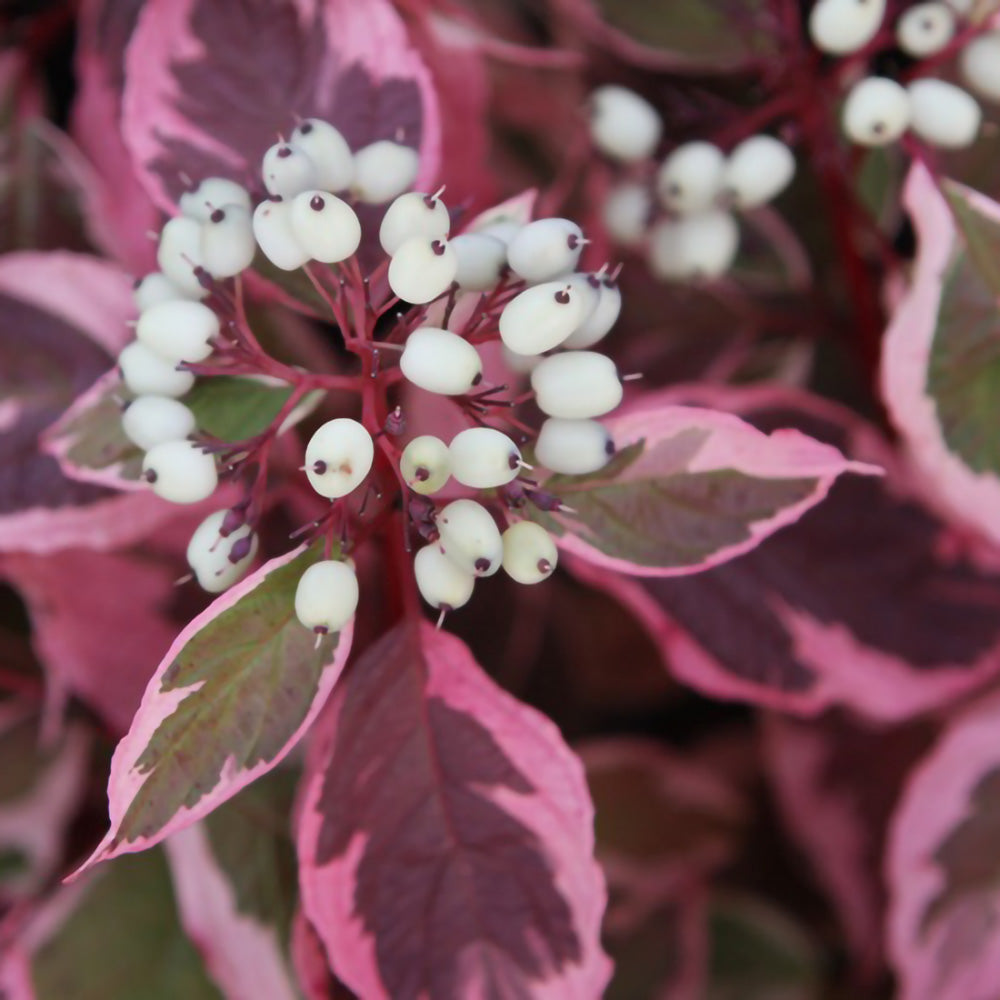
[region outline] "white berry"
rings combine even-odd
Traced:
[[[531,373],[531,383],[539,408],[549,416],[573,419],[593,418],[608,413],[620,404],[622,397],[622,385],[614,362],[604,354],[588,351],[575,351],[554,355],[543,360]]]
[[[621,86],[610,85],[597,88],[590,97],[591,106],[590,129],[593,143],[608,156],[623,162],[634,162],[648,158],[654,151],[662,134],[662,122],[655,108],[635,92]]]
[[[665,279],[718,278],[728,270],[734,259],[739,245],[739,229],[732,215],[718,209],[698,215],[686,216],[676,221],[664,220],[652,230],[649,249],[651,269],[659,277]]]
[[[325,423],[315,431],[307,446],[305,454],[305,470],[310,483],[317,493],[330,499],[342,497],[353,491],[368,475],[374,459],[374,445],[371,436],[362,424],[352,418],[338,418]]]
[[[443,440],[431,435],[422,435],[412,439],[403,450],[400,456],[400,471],[405,482],[414,492],[424,495],[430,495],[441,489],[447,482],[450,477],[451,463],[449,447]]]
[[[270,195],[288,200],[306,190],[316,188],[319,182],[318,173],[315,163],[302,149],[290,143],[280,142],[270,147],[264,155],[262,165],[262,175],[265,186]]]
[[[161,272],[157,271],[148,274],[137,283],[133,290],[133,300],[137,308],[141,312],[160,302],[173,301],[190,297]]]
[[[247,208],[239,204],[227,204],[214,210],[203,224],[201,250],[204,266],[214,278],[226,278],[235,276],[250,266],[255,255],[256,245],[251,214]]]
[[[502,535],[503,554],[502,565],[505,572],[518,583],[529,585],[538,583],[550,577],[558,562],[558,553],[556,545],[548,531],[532,521],[520,521],[507,528]]]
[[[546,218],[524,225],[511,240],[507,249],[507,259],[512,271],[529,283],[545,282],[570,273],[575,269],[584,245],[583,233],[578,225],[570,220],[561,218]]]
[[[966,83],[979,95],[994,102],[1000,102],[1000,31],[992,31],[975,38],[964,47],[959,58],[959,68]]]
[[[182,362],[199,362],[208,357],[212,350],[211,339],[219,335],[220,325],[217,315],[203,303],[185,300],[176,300],[155,304],[141,314],[136,327],[137,339],[163,358],[175,364]]]
[[[421,327],[411,333],[407,339],[400,361],[400,369],[410,382],[428,391],[445,395],[459,395],[469,392],[482,378],[482,361],[475,347],[458,335],[443,329],[431,327]]]
[[[168,279],[187,296],[194,298],[204,298],[209,292],[201,284],[194,269],[203,265],[201,246],[202,224],[184,216],[179,216],[168,221],[161,231],[157,255],[158,266]]]
[[[179,199],[179,207],[183,215],[202,223],[207,222],[215,209],[230,205],[238,205],[249,214],[252,208],[249,194],[245,187],[230,179],[218,177],[205,178],[193,191],[185,192]]]
[[[333,194],[318,190],[306,190],[292,199],[289,219],[292,232],[298,244],[311,258],[324,263],[336,263],[347,259],[357,251],[362,237],[360,221],[351,206]]]
[[[439,544],[447,556],[463,570],[476,576],[487,576],[497,573],[504,552],[500,532],[488,510],[482,505],[472,499],[460,499],[447,504],[437,515],[436,524],[440,534]]]
[[[308,156],[315,166],[317,177],[317,188],[330,191],[342,191],[350,188],[354,175],[354,158],[348,145],[342,134],[332,125],[319,119],[312,118],[303,121],[295,128],[291,136],[291,142]]]
[[[846,55],[859,50],[875,37],[884,17],[886,4],[885,0],[820,0],[814,6],[810,14],[808,25],[810,37],[818,49],[832,55]]]
[[[125,435],[140,449],[147,451],[159,444],[173,440],[183,440],[196,430],[195,416],[186,405],[171,397],[152,395],[143,395],[130,402],[122,414],[122,425]]]
[[[722,181],[723,188],[731,204],[740,209],[749,209],[768,203],[787,187],[795,174],[795,161],[793,153],[786,144],[770,136],[761,134],[749,137],[734,148],[727,159]]]
[[[626,246],[633,246],[641,242],[645,235],[652,207],[652,199],[646,185],[635,181],[625,181],[615,187],[609,192],[602,209],[602,218],[609,235],[616,241]]]
[[[372,204],[381,204],[389,201],[410,188],[415,180],[419,169],[419,157],[415,149],[386,140],[381,140],[359,150],[354,157],[354,177],[352,189],[360,201]]]
[[[499,218],[474,229],[476,233],[490,236],[504,244],[505,248],[509,246],[514,237],[524,228],[524,224],[513,219],[507,218]]]
[[[289,271],[297,269],[307,263],[311,258],[296,237],[291,224],[291,202],[266,200],[256,207],[252,221],[255,238],[262,251],[271,263],[280,269]]]
[[[476,577],[463,569],[442,552],[438,545],[430,544],[419,550],[414,558],[414,574],[418,589],[424,600],[433,607],[445,610],[455,610],[465,605],[472,596]]]
[[[724,154],[716,145],[703,141],[692,141],[679,146],[665,159],[657,174],[656,187],[659,199],[666,208],[681,214],[701,213],[712,207],[722,185],[726,161]]]
[[[135,341],[125,347],[119,355],[117,361],[124,382],[127,388],[138,396],[151,395],[178,397],[186,394],[194,385],[195,377],[191,372],[177,369],[174,363],[165,359],[142,343]]]
[[[312,631],[321,635],[340,631],[353,617],[356,611],[359,598],[359,587],[356,572],[347,562],[338,560],[325,560],[314,564],[306,569],[298,583],[294,601],[295,614],[301,624]]]
[[[845,133],[851,141],[863,146],[884,146],[899,139],[910,124],[911,106],[906,90],[894,80],[882,77],[868,77],[855,85],[847,96],[842,113],[842,124]]]
[[[521,468],[521,454],[517,446],[506,434],[489,427],[477,427],[464,430],[455,436],[449,446],[452,476],[461,484],[478,489],[487,489],[502,486],[516,478]]]
[[[899,46],[904,52],[915,58],[923,58],[934,54],[945,48],[953,37],[956,26],[955,12],[944,2],[925,2],[916,4],[903,13],[896,24],[896,35]]]
[[[555,473],[581,475],[594,472],[604,467],[614,452],[612,440],[605,427],[596,421],[587,419],[565,419],[550,417],[543,424],[535,445],[535,455],[538,462]]]
[[[382,247],[391,257],[409,238],[420,237],[429,240],[445,239],[449,233],[451,220],[445,203],[435,196],[418,192],[410,192],[398,196],[388,207],[380,225],[379,238]]]
[[[457,268],[454,281],[465,291],[484,291],[494,288],[499,281],[507,262],[507,247],[501,240],[491,235],[480,233],[464,233],[451,239],[450,244],[457,258]]]
[[[220,534],[228,511],[222,510],[209,515],[194,531],[186,551],[187,561],[201,587],[211,593],[220,593],[234,584],[244,576],[257,552],[259,540],[249,525],[245,523],[224,537]]]
[[[554,281],[534,286],[520,293],[504,307],[499,320],[499,330],[503,343],[515,353],[532,355],[542,353],[556,347],[568,338],[584,318],[586,300],[579,289],[565,282]]]
[[[432,301],[447,290],[455,279],[458,264],[456,256],[449,243],[439,239],[431,240],[421,237],[415,237],[404,242],[390,260],[388,271],[388,282],[395,295],[409,303],[422,304]]]
[[[587,348],[599,342],[610,332],[621,311],[622,299],[621,291],[616,282],[607,277],[600,279],[596,308],[579,325],[563,343],[563,347],[574,349]]]
[[[914,81],[908,87],[911,109],[911,127],[922,138],[936,146],[954,149],[966,147],[977,138],[982,118],[982,112],[976,100],[965,90],[943,80],[927,78]]]
[[[218,483],[218,477],[214,458],[203,451],[193,442],[183,440],[165,442],[155,446],[146,453],[142,466],[144,479],[151,484],[154,493],[166,500],[178,504],[192,504],[205,499],[213,493]]]

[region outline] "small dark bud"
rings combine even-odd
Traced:
[[[248,534],[237,540],[232,546],[229,553],[228,558],[231,563],[235,564],[246,558],[250,553],[252,546],[252,535]]]
[[[553,494],[540,490],[533,490],[528,493],[528,497],[534,505],[543,511],[549,512],[561,509],[563,505],[561,500]]]
[[[220,537],[226,538],[241,527],[246,521],[246,505],[242,504],[231,509],[227,510],[219,530]]]
[[[202,266],[199,265],[194,268],[194,273],[200,285],[207,290],[211,291],[215,286],[215,281],[211,274]]]
[[[383,428],[386,433],[392,436],[397,436],[403,433],[406,428],[406,421],[401,409],[398,406],[388,414],[384,422]]]
[[[504,500],[508,506],[516,508],[524,507],[526,500],[526,495],[524,487],[519,481],[515,480],[502,487],[501,492]]]

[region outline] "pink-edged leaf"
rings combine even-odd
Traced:
[[[953,516],[987,534],[994,542],[1000,540],[1000,434],[995,416],[995,401],[1000,390],[1000,349],[997,345],[998,299],[1000,295],[1000,204],[950,182],[941,190],[923,166],[914,165],[907,180],[903,198],[917,230],[918,254],[912,283],[895,310],[884,340],[881,377],[884,400],[929,496]]]
[[[62,886],[29,916],[18,936],[18,950],[10,967],[5,956],[0,955],[0,985],[13,981],[20,987],[28,987],[23,971],[30,971],[30,989],[13,993],[13,1000],[129,1000],[222,1000],[222,995],[212,983],[194,943],[187,939],[179,922],[168,867],[162,852],[156,849],[143,855],[123,858],[71,886]]]
[[[1000,827],[1000,699],[996,694],[979,702],[953,720],[936,747],[913,772],[891,824],[886,866],[890,897],[888,925],[890,951],[900,982],[899,1000],[992,1000],[1000,982],[1000,939],[996,917],[1000,899],[1000,856],[997,850]]]
[[[67,829],[79,804],[84,789],[90,740],[86,731],[76,724],[67,727],[53,746],[41,747],[38,719],[12,701],[0,704],[0,904],[8,905],[37,891],[54,873],[61,859]]]
[[[814,713],[831,704],[844,704],[885,720],[903,719],[957,697],[1000,673],[1000,572],[949,547],[949,529],[907,493],[907,480],[885,441],[869,425],[847,411],[804,394],[772,389],[740,390],[688,388],[677,395],[736,411],[763,430],[794,425],[852,455],[890,470],[886,477],[842,477],[826,500],[793,525],[734,562],[682,580],[629,578],[610,574],[577,558],[570,566],[583,580],[612,593],[638,616],[661,647],[667,667],[682,680],[714,697],[745,700],[797,713]]]
[[[415,186],[422,189],[437,176],[440,158],[440,119],[429,72],[408,38],[403,24],[388,0],[369,0],[363,4],[345,0],[252,0],[230,9],[209,0],[151,0],[144,5],[126,53],[123,122],[125,140],[156,203],[170,211],[184,188],[183,175],[195,180],[212,175],[227,176],[260,189],[259,162],[265,150],[295,125],[295,116],[317,116],[335,124],[354,151],[379,139],[391,139],[418,149],[422,166]]]
[[[359,659],[338,688],[310,757],[299,829],[300,875],[304,910],[325,944],[334,972],[363,997],[512,996],[592,998],[599,996],[611,970],[597,940],[606,891],[593,853],[592,808],[579,761],[567,748],[552,723],[494,686],[459,639],[410,619],[391,630]]]
[[[61,717],[68,695],[76,695],[98,713],[116,733],[126,732],[153,670],[174,639],[177,629],[164,612],[174,597],[178,563],[151,558],[149,553],[99,553],[84,549],[67,549],[54,556],[10,555],[0,560],[0,577],[13,583],[27,605],[33,628],[33,644],[45,667],[49,710],[55,718]]]
[[[39,435],[110,366],[113,356],[130,338],[126,322],[132,311],[129,278],[115,268],[93,258],[72,253],[24,253],[5,255],[0,261],[0,467],[0,549],[45,552],[76,545],[105,548],[137,539],[162,520],[169,506],[151,495],[122,497],[92,483],[81,483],[65,478],[55,458],[38,450]]]
[[[844,472],[875,473],[873,466],[847,460],[840,452],[791,428],[765,433],[731,414],[667,402],[655,396],[629,412],[606,421],[619,452],[604,470],[585,476],[551,476],[544,485],[576,513],[532,514],[556,533],[562,549],[599,567],[636,575],[668,577],[700,572],[749,551],[777,529],[794,522],[825,497],[834,481]]]
[[[762,740],[768,773],[789,832],[812,863],[812,870],[832,901],[854,959],[852,980],[871,983],[881,971],[883,958],[882,928],[886,899],[880,871],[888,822],[909,769],[930,744],[931,728],[924,724],[877,728],[842,714],[830,714],[821,719],[805,722],[781,716],[766,716]]]
[[[140,0],[80,0],[77,23],[78,39],[75,61],[77,88],[71,112],[70,130],[73,138],[93,168],[93,182],[86,187],[86,219],[93,238],[108,253],[136,273],[155,269],[156,245],[146,234],[159,228],[160,215],[141,183],[131,156],[124,143],[121,130],[122,92],[125,80],[125,52],[142,6]]]
[[[106,858],[145,849],[198,820],[279,763],[287,755],[312,722],[342,670],[351,646],[352,624],[316,643],[314,635],[297,621],[293,607],[295,589],[304,570],[322,557],[322,546],[312,546],[272,560],[216,600],[182,631],[153,675],[131,727],[114,753],[108,787],[110,830],[79,872]]]

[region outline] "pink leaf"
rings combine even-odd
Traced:
[[[1000,357],[992,337],[1000,284],[995,261],[1000,244],[1000,204],[950,183],[943,193],[923,165],[914,165],[905,186],[904,201],[917,229],[918,256],[911,286],[896,308],[884,340],[881,377],[884,400],[929,498],[946,512],[1000,542],[1000,446],[993,404]]]
[[[997,818],[1000,807],[1000,754],[1000,700],[995,695],[976,704],[954,720],[935,749],[913,773],[891,825],[886,871],[890,890],[889,943],[894,965],[900,979],[899,1000],[987,1000],[995,996],[1000,977],[1000,942],[996,919],[1000,873],[997,849]]]
[[[339,128],[354,151],[379,139],[391,139],[418,148],[422,165],[415,187],[424,188],[437,176],[440,158],[440,120],[429,72],[409,42],[403,24],[387,0],[369,0],[363,4],[344,0],[259,0],[229,8],[207,0],[150,0],[143,8],[126,54],[123,123],[124,138],[140,169],[146,188],[160,207],[170,212],[184,187],[183,174],[195,181],[210,175],[228,176],[259,189],[259,162],[266,149],[294,127],[296,116],[325,118]]]
[[[495,687],[460,641],[425,624],[406,622],[387,634],[357,662],[333,697],[330,714],[309,760],[299,837],[300,869],[305,912],[323,940],[335,973],[363,997],[521,995],[582,998],[598,997],[610,971],[597,939],[606,892],[593,856],[592,809],[580,765],[550,722]]]
[[[636,614],[659,644],[666,664],[677,677],[714,697],[740,699],[793,712],[814,713],[831,704],[844,704],[881,719],[902,719],[962,695],[1000,672],[1000,574],[971,555],[949,554],[949,530],[907,493],[907,482],[886,442],[857,416],[804,394],[771,390],[679,389],[679,397],[735,410],[765,430],[793,424],[851,454],[889,469],[887,478],[844,477],[825,500],[800,521],[733,563],[685,579],[627,579],[576,558],[570,567],[587,582],[610,592]]]
[[[321,556],[316,548],[298,550],[271,561],[215,601],[183,630],[156,670],[129,731],[115,750],[108,787],[110,830],[76,875],[104,859],[145,849],[201,818],[283,760],[309,727],[343,668],[351,645],[352,624],[316,643],[314,635],[298,622],[293,607],[295,589],[302,572]]]
[[[844,472],[875,473],[876,467],[848,460],[835,448],[815,440],[794,429],[778,429],[767,435],[732,414],[674,404],[661,394],[606,422],[620,454],[606,469],[588,476],[551,476],[544,485],[576,513],[536,517],[557,532],[562,549],[599,567],[636,575],[665,577],[692,574],[723,563],[756,547],[765,537],[796,520],[825,497],[834,481]]]
[[[54,458],[38,450],[39,435],[111,364],[113,357],[131,336],[125,322],[132,313],[129,278],[114,267],[84,255],[57,253],[27,253],[6,254],[0,262],[0,294],[5,320],[0,337],[0,368],[5,397],[0,404],[0,463],[5,471],[0,481],[0,549],[42,553],[76,545],[103,548],[136,540],[162,520],[170,507],[151,495],[124,497],[92,484],[82,484],[65,478]]]

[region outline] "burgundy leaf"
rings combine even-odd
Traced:
[[[484,675],[459,639],[409,620],[388,633],[359,659],[335,693],[324,728],[310,758],[298,840],[304,911],[322,937],[335,973],[363,997],[485,996],[598,997],[610,969],[597,941],[605,896],[603,881],[593,858],[592,809],[579,762],[565,746],[553,724],[500,690]]]
[[[186,627],[169,650],[150,681],[129,732],[115,750],[108,787],[110,830],[76,875],[102,860],[147,848],[201,818],[282,761],[311,724],[340,673],[351,646],[353,623],[320,641],[300,624],[294,613],[294,593],[303,571],[320,557],[320,548],[299,549],[269,562],[220,597]]]
[[[890,890],[889,943],[894,965],[900,979],[900,1000],[987,1000],[995,995],[1000,976],[1000,944],[996,916],[1000,900],[1000,866],[997,844],[1000,833],[1000,699],[995,695],[976,704],[953,721],[936,747],[913,773],[891,824],[886,871]]]
[[[387,0],[370,0],[362,4],[345,0],[252,0],[236,5],[221,5],[210,0],[150,0],[144,5],[126,54],[123,129],[126,142],[139,167],[146,188],[160,207],[170,211],[185,187],[185,176],[195,182],[208,175],[226,176],[259,190],[259,161],[266,149],[293,128],[297,117],[320,116],[336,125],[354,151],[379,139],[392,139],[419,149],[422,166],[415,187],[426,187],[439,173],[440,121],[429,73],[408,39],[404,26]]]
[[[123,497],[98,486],[67,480],[55,458],[38,450],[39,435],[112,364],[112,358],[130,337],[126,321],[132,312],[129,279],[117,269],[87,256],[55,252],[46,254],[22,253],[5,255],[0,264],[0,460],[0,550],[47,552],[74,545],[103,548],[137,539],[163,518],[168,506],[149,494]]]
[[[949,546],[949,529],[907,494],[906,479],[885,442],[857,416],[801,394],[770,390],[684,390],[684,397],[735,410],[764,430],[796,424],[812,435],[890,470],[886,479],[844,477],[825,500],[796,524],[732,563],[683,580],[626,578],[609,575],[576,559],[572,565],[582,578],[613,593],[636,613],[661,645],[667,665],[682,680],[716,697],[737,698],[796,712],[812,713],[829,704],[845,704],[884,719],[902,719],[962,694],[1000,671],[1000,573]]]

